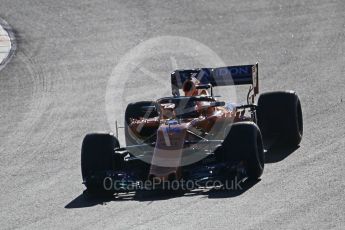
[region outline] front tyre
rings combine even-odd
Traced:
[[[228,134],[224,140],[222,144],[216,153],[217,158],[224,162],[232,162],[239,161],[244,163],[246,167],[247,173],[248,178],[254,180],[258,179],[262,175],[264,168],[264,152],[262,138],[261,133],[259,129],[255,123],[251,122],[238,122],[229,126],[230,130]]]
[[[121,166],[120,158],[114,163],[114,149],[119,147],[119,143],[117,139],[113,134],[105,133],[94,133],[90,134],[87,134],[84,139],[82,144],[81,155],[81,169],[83,181],[86,187],[89,194],[112,193],[106,190],[103,185],[103,180],[100,175],[104,174],[108,170],[118,170]]]

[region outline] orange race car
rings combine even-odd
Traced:
[[[165,188],[172,189],[172,184],[176,188],[191,189],[204,186],[208,187],[218,184],[226,185],[229,180],[236,178],[258,179],[263,173],[265,159],[264,150],[273,140],[277,145],[292,146],[299,145],[303,132],[302,111],[300,101],[295,92],[289,91],[272,92],[261,94],[256,105],[255,96],[259,93],[258,64],[254,65],[234,66],[216,68],[206,68],[187,70],[177,70],[171,74],[172,96],[160,98],[154,101],[144,101],[128,104],[125,113],[125,127],[126,147],[121,148],[117,139],[113,134],[105,133],[95,133],[86,135],[82,145],[81,165],[83,181],[90,193],[106,192],[111,194],[119,192],[146,189]],[[213,93],[213,87],[231,85],[245,85],[250,85],[246,104],[227,103],[217,100]]]

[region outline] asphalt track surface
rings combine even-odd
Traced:
[[[0,208],[0,229],[25,228],[52,228],[165,229],[223,228],[230,229],[345,229],[345,159],[344,155],[345,143],[345,66],[345,4],[344,0],[324,1],[319,0],[301,1],[197,1],[193,2],[161,1],[34,1],[0,0],[0,16],[13,27],[17,40],[17,51],[11,62],[0,72]],[[289,89],[296,90],[302,102],[305,128],[303,141],[298,149],[273,152],[267,156],[267,163],[261,182],[247,185],[243,191],[227,192],[203,190],[181,196],[157,195],[142,199],[133,197],[123,199],[86,201],[81,195],[84,189],[81,183],[80,162],[80,150],[82,138],[86,133],[98,130],[110,130],[105,110],[105,93],[109,79],[115,67],[129,50],[147,39],[166,35],[181,36],[195,40],[209,47],[227,64],[247,64],[259,61],[260,68],[261,91]],[[145,62],[146,68],[153,72],[158,68],[168,80],[169,74],[173,69],[153,57]],[[140,100],[141,88],[136,88],[136,78],[124,87],[129,90],[137,89],[135,96]],[[176,66],[183,67],[193,64],[188,58],[178,57]],[[161,87],[152,80],[150,90]]]

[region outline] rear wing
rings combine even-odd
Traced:
[[[172,93],[175,97],[180,95],[179,91],[182,87],[184,82],[192,77],[194,77],[200,81],[200,84],[205,85],[209,84],[213,87],[217,86],[240,85],[252,85],[251,90],[253,90],[254,96],[259,93],[258,68],[258,62],[254,65],[249,65],[233,66],[213,68],[203,68],[187,70],[177,70],[171,73],[171,77]]]

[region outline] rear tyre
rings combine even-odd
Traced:
[[[87,134],[84,139],[82,144],[81,157],[81,167],[83,182],[87,188],[88,194],[93,194],[102,195],[113,194],[113,192],[106,190],[103,185],[103,179],[96,176],[102,175],[103,171],[104,175],[107,170],[119,170],[122,164],[121,157],[116,158],[114,154],[114,149],[119,147],[119,143],[117,139],[114,135],[107,133],[93,133],[91,134]]]
[[[134,133],[130,131],[128,126],[130,123],[130,119],[149,118],[157,117],[159,115],[158,114],[155,101],[139,101],[141,102],[132,103],[128,104],[126,109],[125,112],[125,134],[126,144],[127,146],[139,144],[135,137]],[[152,135],[152,134],[157,131],[153,129],[145,126],[144,125],[140,131],[141,136],[148,137]],[[152,106],[155,106],[154,109]],[[152,108],[150,108],[151,105]]]
[[[230,130],[228,134],[219,148],[217,148],[216,157],[222,161],[229,162],[239,161],[243,161],[246,166],[248,178],[254,180],[258,179],[262,175],[264,168],[264,152],[262,138],[261,133],[259,129],[255,123],[251,122],[239,122],[231,125]]]
[[[280,91],[276,92],[272,92],[261,94],[258,100],[257,117],[258,125],[261,131],[265,142],[273,137],[278,136],[280,141],[279,143],[284,146],[293,147],[298,146],[301,141],[303,134],[303,121],[301,104],[299,99],[296,93],[292,91]]]

